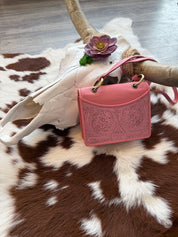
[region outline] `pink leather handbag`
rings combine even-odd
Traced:
[[[80,121],[82,136],[87,146],[93,146],[126,141],[144,138],[151,136],[150,107],[150,90],[149,86],[147,82],[142,82],[141,84],[134,88],[135,82],[130,82],[128,83],[116,84],[103,86],[94,88],[92,87],[82,88],[78,90],[78,100]],[[136,61],[144,58],[142,57],[133,56],[138,59],[130,60],[134,57],[127,58],[120,61],[105,74],[101,77],[104,78],[111,72],[122,65],[127,62]],[[100,78],[98,81],[102,80]]]
[[[89,146],[93,146],[127,141],[146,138],[151,135],[151,123],[150,100],[150,89],[149,85],[146,81],[138,82],[133,82],[109,85],[100,86],[101,83],[109,73],[120,67],[125,63],[136,62],[147,60],[151,60],[156,61],[153,59],[144,57],[140,55],[135,55],[120,61],[106,73],[98,79],[99,84],[95,87],[80,88],[78,91],[78,97],[79,113],[82,136],[86,145]]]

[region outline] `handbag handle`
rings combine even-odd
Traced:
[[[118,68],[123,66],[124,64],[128,63],[139,62],[149,60],[157,62],[156,61],[156,60],[152,58],[148,57],[145,57],[141,55],[133,55],[135,56],[131,56],[123,59],[118,62],[107,72],[100,77],[99,78],[97,81],[99,82],[101,79],[101,78],[105,79],[109,74]]]
[[[121,67],[121,69],[126,76],[127,76],[125,72],[123,71],[122,66],[127,63],[139,62],[149,60],[157,62],[156,61],[156,60],[152,58],[148,57],[145,57],[141,55],[135,55],[123,59],[118,62],[107,72],[101,76],[100,76],[98,80],[97,80],[95,85],[99,84],[96,88],[97,90],[102,83],[105,78],[112,72],[118,68]],[[172,87],[174,94],[174,98],[173,100],[169,97],[167,93],[160,90],[153,90],[156,92],[161,94],[167,99],[169,103],[173,105],[177,103],[178,101],[178,92],[176,87]],[[92,91],[94,92],[95,87]],[[151,84],[150,82],[149,85]]]

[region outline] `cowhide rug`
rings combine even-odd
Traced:
[[[21,140],[17,145],[9,146],[0,143],[0,237],[99,237],[178,237],[178,105],[170,105],[161,95],[152,92],[151,97],[152,119],[152,136],[147,139],[95,147],[87,147],[83,142],[79,125],[63,131],[55,129],[53,125],[46,124]],[[0,117],[3,118],[9,109],[26,96],[54,80],[58,75],[59,68],[58,61],[60,54],[60,50],[48,50],[38,55],[32,56],[25,54],[6,54],[0,55]],[[28,119],[21,121],[16,121],[8,126],[12,135],[28,123]],[[161,87],[171,95],[172,91],[168,88]]]

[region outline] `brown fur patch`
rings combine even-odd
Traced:
[[[12,137],[17,134],[16,132],[12,132],[10,135],[10,137]]]
[[[13,58],[22,54],[18,53],[8,53],[6,54],[2,54],[4,58]]]
[[[146,139],[145,138],[142,142],[148,150],[149,149],[153,149],[155,146],[156,145],[161,142],[161,139],[165,138],[170,141],[173,141],[175,145],[175,147],[178,147],[178,129],[170,125],[165,125],[163,124],[164,120],[163,122],[158,122],[157,124],[153,124],[152,127],[152,133],[150,138]]]
[[[142,140],[142,144],[144,145],[146,149],[152,149],[154,148],[156,144],[160,143],[161,139],[161,134],[158,133],[158,130],[160,130],[158,126],[153,124],[152,127],[151,133],[151,137]]]
[[[60,144],[63,148],[68,149],[70,149],[72,146],[74,142],[73,141],[70,137],[65,137],[61,143]]]
[[[151,137],[143,140],[142,141],[146,149],[152,149],[154,148],[156,144],[160,143],[161,139],[164,138],[165,138],[174,142],[176,147],[177,145],[178,147],[178,129],[170,125],[164,125],[165,120],[161,118],[163,114],[166,110],[168,110],[172,113],[173,117],[175,114],[175,110],[171,108],[168,109],[164,104],[159,101],[155,104],[152,104],[151,108],[151,112],[152,116],[157,115],[160,117],[160,121],[156,123],[151,125],[152,127],[151,133]]]
[[[2,67],[0,67],[0,71],[4,71],[6,70]]]
[[[49,147],[49,137],[45,145],[43,141],[34,148],[24,145],[26,144],[19,143],[19,147],[20,155],[24,158],[26,162],[36,162],[37,166],[35,173],[39,176],[37,185],[33,188],[20,190],[16,189],[12,189],[12,194],[15,198],[16,202],[16,211],[24,221],[15,227],[11,232],[11,234],[15,235],[22,232],[24,237],[30,236],[52,236],[56,237],[77,236],[85,236],[80,229],[80,224],[81,218],[88,217],[91,209],[97,207],[97,201],[91,199],[91,192],[87,184],[94,181],[102,179],[103,180],[110,179],[116,187],[110,188],[111,194],[107,197],[110,198],[118,194],[116,178],[112,171],[114,163],[114,157],[110,156],[108,157],[104,156],[98,157],[88,166],[78,169],[76,167],[66,163],[60,169],[56,171],[49,167],[45,167],[37,160],[48,150],[44,150],[45,146]],[[60,183],[60,187],[69,186],[69,188],[54,191],[46,190],[45,191],[44,186],[49,180],[55,180]],[[46,203],[48,199],[55,195],[57,198],[57,203],[53,206],[47,206]],[[25,169],[20,172],[19,177],[21,180],[29,170]],[[64,178],[69,169],[72,175],[64,180]],[[105,166],[101,166],[103,159],[106,161]],[[107,164],[107,176],[103,172],[106,167]],[[36,225],[36,220],[40,221]],[[70,228],[68,228],[68,223],[70,223]],[[75,218],[73,218],[74,212],[75,214]],[[91,202],[87,201],[91,200]]]
[[[12,101],[12,103],[10,104],[6,104],[6,108],[0,108],[0,110],[1,110],[5,113],[7,113],[11,108],[17,104],[17,102],[16,101]]]
[[[117,179],[113,171],[115,160],[114,156],[102,154],[94,156],[92,162],[80,168],[78,168],[69,163],[64,163],[60,169],[55,170],[50,167],[43,166],[39,159],[47,150],[45,144],[49,147],[49,138],[47,143],[42,143],[33,148],[21,143],[19,148],[20,154],[26,162],[35,162],[37,166],[35,173],[38,177],[37,184],[33,187],[21,190],[14,188],[11,191],[16,203],[16,211],[20,216],[20,218],[24,220],[11,230],[11,235],[17,235],[23,232],[23,237],[36,236],[43,236],[64,237],[68,236],[75,237],[88,237],[81,228],[81,222],[83,219],[90,218],[93,213],[100,219],[103,231],[103,237],[151,237],[162,236],[166,229],[160,225],[145,211],[143,207],[136,207],[127,212],[125,207],[121,204],[115,205],[108,205],[100,202],[92,196],[92,191],[88,184],[95,182],[100,181],[103,194],[107,201],[111,200],[115,198],[120,198]],[[52,190],[47,190],[43,187],[51,180],[56,180],[59,184],[59,188]],[[48,199],[55,196],[57,202],[53,205],[47,206]],[[24,178],[28,170],[24,168],[19,175],[20,179]],[[69,171],[71,176],[65,176]]]
[[[48,136],[44,141],[38,143],[35,148],[24,144],[25,143],[20,142],[18,143],[18,147],[19,153],[24,161],[27,162],[31,162],[43,155],[50,149],[48,148],[55,147],[57,145],[58,141],[56,137],[52,136]]]
[[[7,146],[6,149],[6,153],[9,154],[12,152],[12,147]]]
[[[79,38],[76,40],[75,39],[75,43],[77,43],[81,41],[83,39]]]
[[[164,237],[177,237],[178,235],[178,220],[177,220],[173,222],[173,224],[172,228],[171,228],[167,231],[165,232]]]
[[[150,159],[146,157],[144,159],[140,167],[137,172],[141,180],[146,181],[152,181],[156,186],[156,191],[155,195],[157,195],[167,200],[172,210],[174,211],[173,214],[172,221],[177,220],[178,216],[177,193],[178,195],[178,177],[177,173],[178,167],[178,161],[177,163],[178,158],[177,154],[170,152],[167,155],[169,163],[165,164],[161,164],[157,163]],[[175,230],[178,235],[178,228],[173,225],[169,233],[170,233],[170,235],[163,235],[166,236],[175,236],[171,234],[172,233],[175,233]]]
[[[12,162],[12,163],[15,167],[18,163],[18,160],[17,159],[13,159]]]
[[[38,71],[47,67],[51,64],[50,63],[46,58],[42,57],[37,57],[39,58],[27,58],[19,59],[18,62],[11,64],[10,64],[6,66],[7,69],[11,69],[17,71]]]
[[[16,81],[16,82],[20,81],[20,76],[18,75],[11,75],[8,77],[12,80]]]
[[[151,104],[151,116],[153,117],[155,115],[159,115],[161,118],[162,114],[166,111],[164,110],[167,110],[167,108],[165,104],[161,103],[161,102],[159,99],[158,102],[155,104]]]
[[[22,119],[14,121],[13,120],[13,124],[14,124],[19,128],[23,128],[21,127],[26,126],[33,120],[31,119]]]
[[[48,124],[46,124],[42,126],[39,128],[45,131],[50,131],[54,134],[58,136],[65,137],[67,137],[69,135],[70,129],[69,128],[64,130],[62,130],[56,129],[54,125]]]
[[[47,73],[38,72],[40,73],[32,73],[28,75],[26,75],[22,78],[24,82],[25,81],[28,81],[30,83],[35,83],[33,82],[39,79],[41,75],[45,75]]]
[[[24,97],[28,96],[31,92],[31,91],[25,88],[19,90],[19,95]]]
[[[40,127],[40,128],[44,130],[45,131],[49,131],[50,129],[53,134],[63,138],[62,142],[59,144],[65,149],[70,149],[74,143],[74,141],[68,136],[69,134],[70,128],[63,130],[56,129],[54,125],[46,124]]]

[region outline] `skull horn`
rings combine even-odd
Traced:
[[[77,31],[81,37],[83,41],[83,43],[87,43],[93,36],[98,36],[103,35],[97,31],[89,22],[86,18],[79,4],[79,1],[77,0],[65,0],[65,1],[67,8],[68,12],[73,23]]]
[[[144,74],[146,80],[157,83],[163,85],[174,87],[178,87],[178,67],[176,66],[169,65],[152,61],[148,60],[146,61],[137,63],[133,63],[127,64],[123,66],[125,72],[131,77],[136,74]],[[135,55],[137,55],[140,53],[135,49],[129,48],[123,53],[122,57],[124,58]]]

